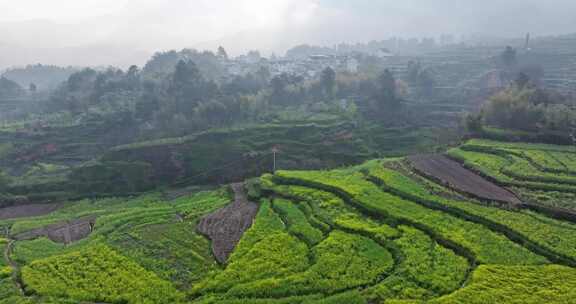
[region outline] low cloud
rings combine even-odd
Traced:
[[[0,0],[0,66],[41,62],[78,64],[73,58],[95,58],[86,65],[97,65],[118,63],[111,58],[106,62],[106,56],[95,56],[95,52],[109,47],[115,50],[125,50],[126,54],[135,53],[143,54],[161,50],[189,47],[214,47],[221,44],[235,53],[256,49],[280,52],[291,45],[301,43],[311,43],[329,45],[344,41],[355,42],[388,38],[394,36],[438,36],[442,34],[476,34],[507,36],[520,36],[528,32],[538,35],[567,33],[576,28],[576,19],[572,15],[576,8],[576,2],[569,0],[491,0],[479,1],[457,0],[281,0],[64,0],[21,0],[17,3]],[[59,58],[57,50],[74,49],[78,56],[70,56],[70,51]],[[134,63],[141,64],[139,57]],[[50,57],[41,52],[50,52]]]

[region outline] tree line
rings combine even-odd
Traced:
[[[101,71],[89,68],[74,73],[54,92],[44,106],[47,112],[67,111],[87,121],[101,120],[105,117],[113,116],[126,125],[134,125],[157,131],[163,135],[183,134],[210,128],[231,126],[240,123],[258,123],[272,121],[280,112],[296,108],[321,108],[336,112],[359,108],[366,118],[375,119],[392,116],[402,108],[403,100],[399,82],[391,71],[383,70],[378,74],[337,72],[328,66],[316,78],[308,79],[294,74],[284,73],[273,76],[266,66],[255,66],[251,72],[243,75],[230,75],[223,72],[223,59],[228,56],[222,48],[218,53],[189,51],[158,53],[142,69],[133,66],[126,70],[111,68]]]

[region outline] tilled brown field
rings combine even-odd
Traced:
[[[258,210],[258,205],[252,202],[249,202],[244,192],[243,184],[233,184],[232,188],[235,194],[235,199],[233,203],[202,218],[198,224],[197,228],[198,232],[208,237],[212,242],[212,250],[217,261],[221,263],[225,263],[244,233],[252,224]]]
[[[461,192],[467,193],[479,198],[505,203],[509,204],[516,207],[522,205],[522,202],[511,192],[485,179],[479,175],[465,168],[457,162],[450,159],[443,155],[436,154],[432,155],[421,155],[409,157],[408,160],[417,171],[422,174],[433,178],[440,181],[448,187]]]
[[[45,215],[50,213],[62,207],[62,204],[26,204],[28,205],[23,205],[7,207],[0,209],[0,220],[19,218],[26,217],[31,217]]]
[[[18,240],[30,240],[42,237],[46,237],[53,241],[58,243],[69,244],[85,238],[92,232],[96,219],[94,216],[89,216],[66,222],[49,225],[21,233],[12,236],[13,239]]]

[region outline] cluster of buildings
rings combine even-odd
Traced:
[[[253,73],[263,68],[267,70],[272,77],[285,73],[296,75],[309,79],[318,77],[322,71],[328,67],[340,72],[355,73],[359,72],[360,61],[357,56],[349,55],[325,55],[320,54],[316,55],[311,55],[306,58],[261,58],[257,59],[250,56],[244,56],[228,60],[225,65],[228,73],[231,75],[245,75],[249,73]]]

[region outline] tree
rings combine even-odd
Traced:
[[[465,122],[466,128],[468,132],[475,133],[480,133],[483,129],[483,119],[482,114],[467,114],[465,118]]]
[[[537,64],[527,64],[529,65],[524,65],[518,68],[518,73],[522,73],[524,74],[529,78],[532,85],[539,86],[544,76],[544,70],[542,66]]]
[[[516,86],[517,86],[520,88],[526,88],[531,84],[531,80],[529,76],[526,74],[522,72],[520,72],[517,77],[515,81]]]
[[[485,119],[487,123],[505,128],[529,131],[536,131],[543,122],[545,106],[536,104],[535,99],[536,90],[531,88],[513,86],[503,91],[498,93],[490,98],[485,108]]]
[[[227,60],[229,59],[228,55],[225,49],[221,46],[218,48],[218,52],[217,55],[220,59]]]
[[[138,90],[140,85],[140,72],[138,67],[134,65],[132,65],[128,70],[125,75],[124,80],[125,83],[124,88],[128,90]]]
[[[261,83],[267,83],[270,81],[271,75],[270,71],[266,66],[262,66],[257,70],[255,75]]]
[[[147,121],[151,119],[153,115],[160,107],[160,99],[156,90],[156,85],[152,82],[145,82],[143,85],[143,92],[139,100],[136,105],[136,117]]]
[[[19,85],[15,82],[4,77],[0,77],[0,98],[15,98],[24,95],[24,89]]]
[[[509,46],[507,46],[505,50],[501,53],[500,58],[500,59],[502,63],[506,69],[511,70],[515,68],[517,63],[517,51],[513,48]]]
[[[397,106],[400,103],[397,97],[396,86],[396,82],[395,78],[393,74],[390,70],[386,69],[378,78],[378,85],[376,98],[379,105],[380,110]]]
[[[189,61],[180,60],[176,66],[174,74],[172,75],[168,90],[168,93],[174,98],[176,109],[173,110],[178,113],[185,113],[189,114],[193,113],[194,108],[199,104],[203,97],[202,84],[204,80],[198,68],[193,62]]]
[[[429,96],[434,94],[434,89],[436,86],[436,81],[434,78],[434,74],[428,69],[423,68],[420,62],[409,62],[408,64],[407,79],[410,84],[415,87],[417,92],[422,96]]]
[[[422,70],[421,63],[417,61],[410,61],[409,63],[408,61],[407,72],[407,80],[411,83],[417,83],[418,81],[421,70]]]
[[[30,93],[35,94],[37,92],[37,88],[36,84],[32,83],[30,83],[29,88]]]
[[[204,127],[216,127],[225,125],[227,118],[227,112],[226,114],[227,109],[225,105],[218,101],[212,100],[199,106],[196,110],[197,115],[199,119],[203,120],[208,124]]]
[[[10,176],[5,173],[4,171],[0,170],[0,193],[6,191],[8,187],[12,180],[11,180]]]
[[[331,99],[334,97],[334,92],[336,85],[336,74],[334,70],[330,67],[326,67],[322,72],[321,77],[321,85],[323,93],[326,98]]]

